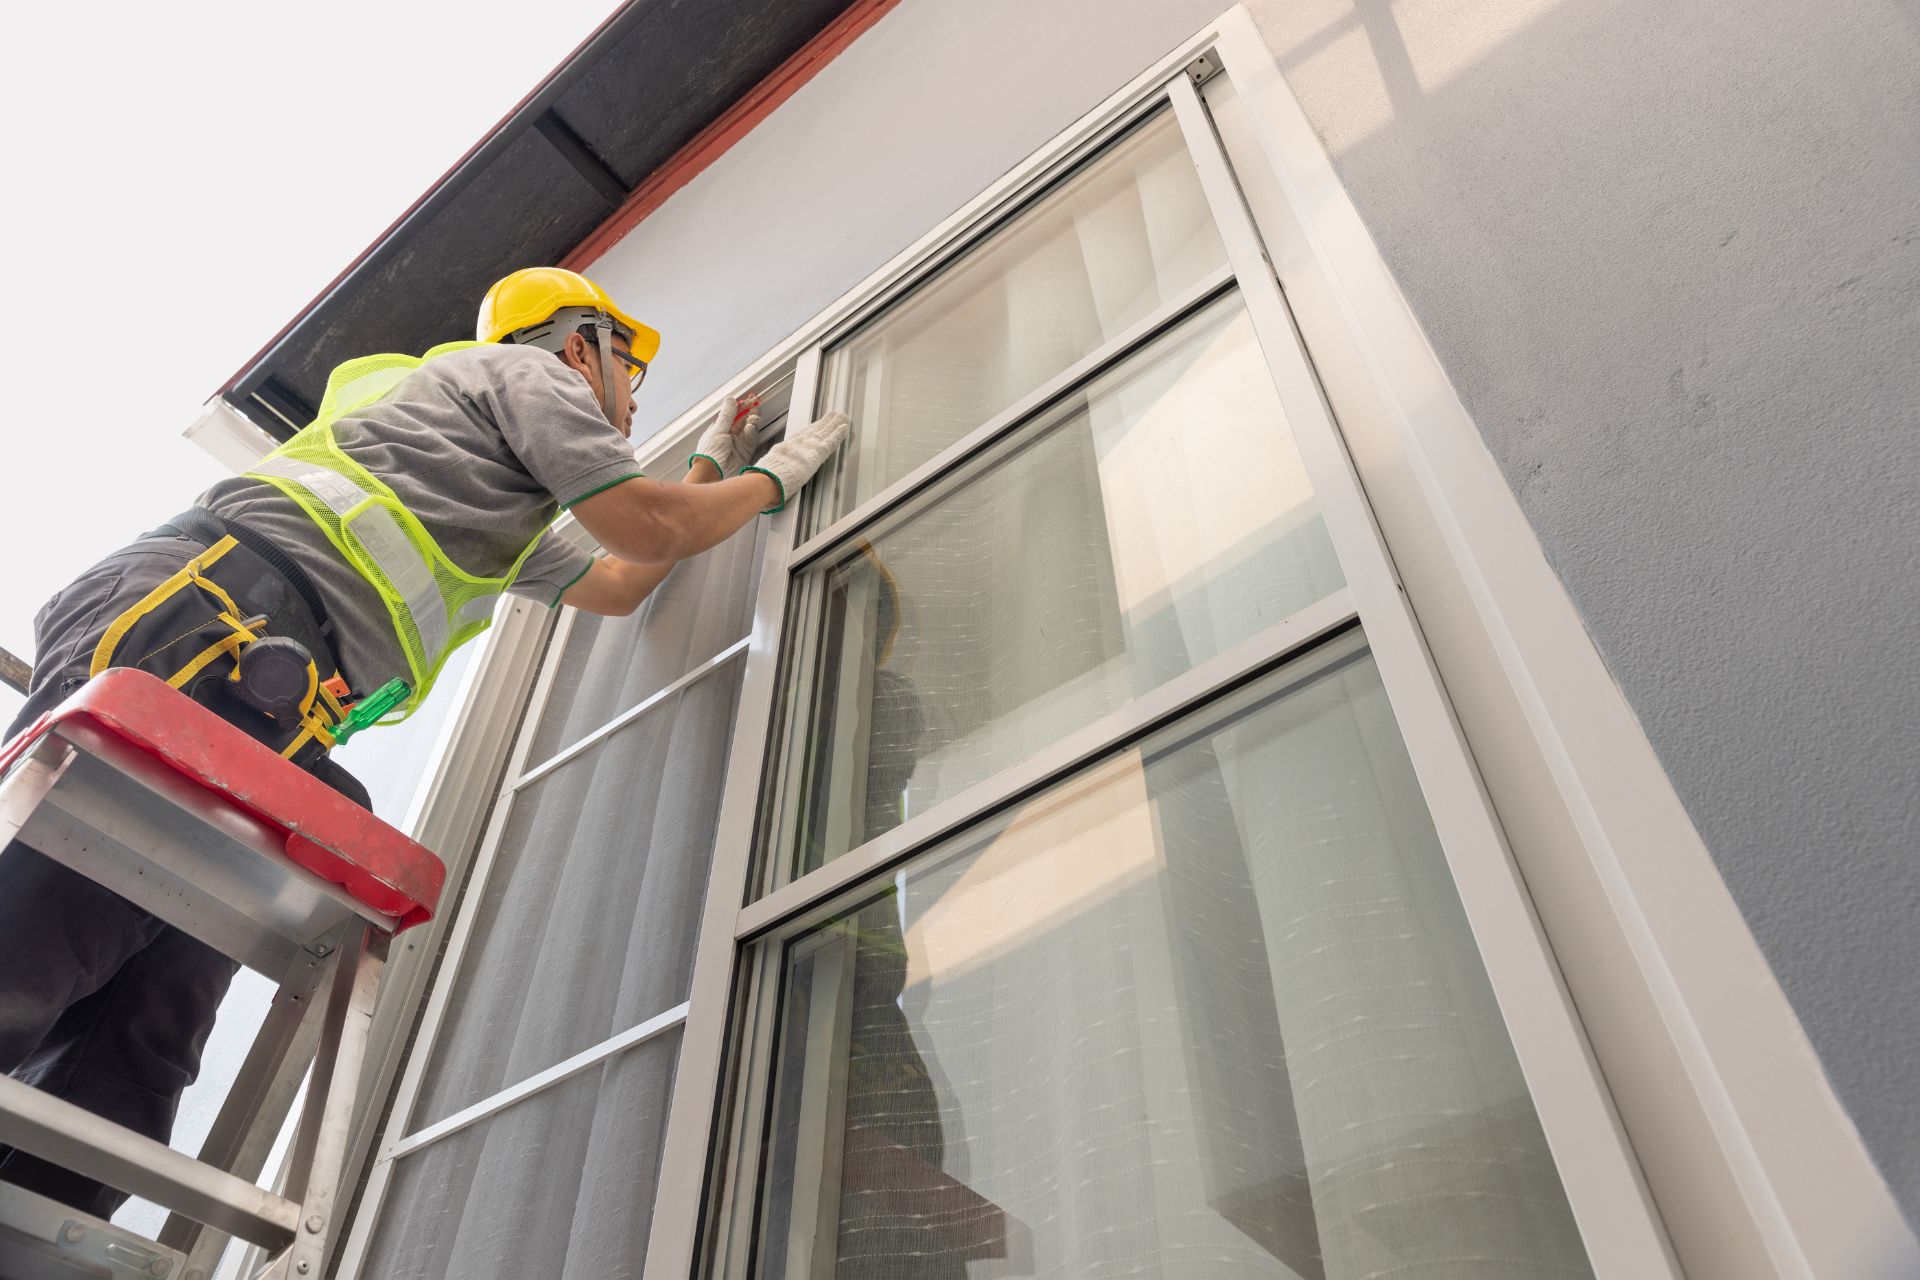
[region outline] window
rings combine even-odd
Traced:
[[[815,927],[760,943],[753,961],[776,1000],[768,1119],[754,1168],[764,1159],[750,1273],[765,1280],[1003,1275],[1337,1276],[1471,1272],[1492,1257],[1516,1275],[1589,1275],[1576,1228],[1378,677],[1358,632],[1349,631],[1270,675],[916,857]]]
[[[1219,271],[1225,255],[1175,124],[1165,113],[1090,163],[1068,183],[1042,197],[993,236],[829,353],[827,375],[835,406],[849,409],[860,426],[839,460],[810,487],[817,527],[851,512]]]
[[[791,842],[791,874],[803,874],[934,806],[1330,593],[1343,581],[1244,307],[1232,289],[1025,423],[1017,434],[855,537],[802,579],[812,665],[794,673],[792,772],[774,839]]]
[[[780,622],[780,652],[747,678],[742,725],[769,720],[759,776],[729,779],[718,874],[743,877],[733,936],[701,943],[711,1044],[729,1044],[714,1104],[702,1079],[676,1092],[683,1153],[706,1153],[717,1173],[704,1192],[671,1197],[705,1228],[666,1228],[704,1276],[769,1280],[1136,1274],[1336,1279],[1407,1270],[1592,1275],[1576,1185],[1632,1186],[1631,1159],[1616,1147],[1569,1167],[1550,1153],[1553,1126],[1608,1134],[1606,1098],[1588,1076],[1539,1081],[1524,1061],[1587,1061],[1544,950],[1497,946],[1498,974],[1468,921],[1528,918],[1491,819],[1457,803],[1473,787],[1396,582],[1198,97],[1182,75],[1142,101],[1010,215],[982,219],[980,238],[817,347],[819,407],[852,413],[851,443],[770,552],[759,617]]]
[[[1182,57],[1124,94],[932,239],[921,257],[793,342],[793,399],[809,414],[844,407],[855,422],[847,447],[790,508],[670,583],[632,623],[563,622],[491,834],[490,872],[471,890],[382,1153],[385,1207],[351,1274],[426,1280],[449,1274],[637,1275],[769,1280],[1141,1274],[1343,1280],[1401,1270],[1586,1276],[1617,1226],[1637,1243],[1611,1257],[1664,1261],[1657,1223],[1616,1221],[1645,1201],[1593,1068],[1275,281]]]

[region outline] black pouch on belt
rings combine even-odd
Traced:
[[[207,549],[161,591],[119,617],[94,656],[94,666],[135,666],[156,675],[297,764],[309,767],[330,745],[322,732],[340,719],[340,701],[324,685],[339,676],[328,638],[330,627],[318,595],[291,559],[264,538],[196,507],[155,529],[154,534],[186,537]]]

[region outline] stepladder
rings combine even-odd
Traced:
[[[0,750],[0,848],[26,847],[55,860],[279,984],[273,1003],[196,1158],[18,1081],[0,1075],[0,1142],[169,1209],[158,1237],[146,1238],[20,1187],[0,1182],[0,1275],[10,1280],[81,1277],[212,1280],[230,1241],[245,1241],[265,1256],[251,1280],[317,1280],[324,1272],[338,1219],[353,1112],[384,964],[392,937],[433,915],[445,875],[441,861],[430,851],[151,675],[128,668],[104,672]],[[256,1183],[304,1083],[304,1100],[277,1190]]]

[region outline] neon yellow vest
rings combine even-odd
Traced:
[[[384,482],[352,459],[337,444],[332,427],[341,418],[381,400],[420,365],[439,356],[483,344],[464,340],[435,346],[422,357],[383,353],[349,361],[332,370],[317,418],[246,474],[275,486],[308,513],[339,552],[379,594],[391,617],[395,634],[408,665],[412,691],[402,711],[381,724],[404,720],[426,697],[451,651],[489,627],[496,598],[511,584],[539,540],[537,533],[501,578],[468,574],[445,555],[423,524]]]

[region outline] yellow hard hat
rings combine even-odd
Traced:
[[[605,310],[630,336],[630,352],[641,362],[650,364],[659,349],[661,338],[659,332],[639,322],[618,307],[606,291],[583,275],[559,267],[534,267],[515,271],[494,284],[482,300],[476,326],[476,338],[483,342],[497,342],[522,329],[545,322],[559,310],[571,307],[587,307]]]

